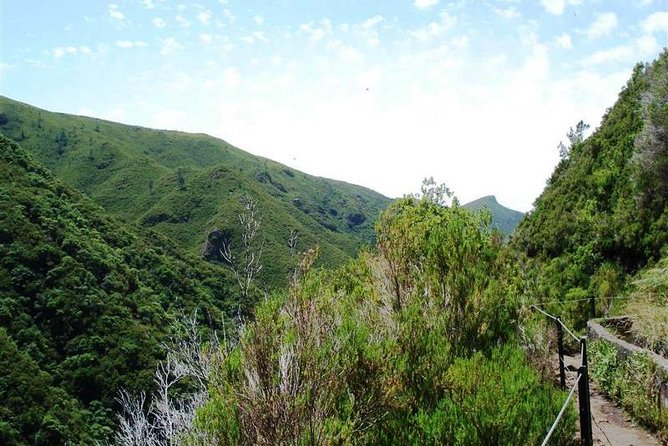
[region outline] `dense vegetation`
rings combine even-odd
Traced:
[[[516,211],[505,207],[499,204],[495,196],[486,196],[468,203],[464,204],[463,207],[477,212],[483,209],[487,209],[491,215],[492,219],[491,227],[500,230],[508,238],[514,231],[524,216],[522,212]]]
[[[194,429],[167,432],[165,423],[137,422],[135,433],[149,425],[165,427],[149,436],[164,439],[156,444],[357,444],[410,444],[537,444],[544,436],[566,397],[531,367],[517,338],[516,325],[522,321],[518,291],[525,279],[503,247],[501,234],[488,230],[489,214],[475,214],[457,205],[443,206],[441,189],[429,187],[421,197],[407,197],[392,204],[377,224],[378,254],[368,252],[338,271],[311,268],[317,251],[306,252],[289,289],[259,304],[254,322],[241,328],[236,342],[224,344],[208,377],[207,400],[197,411]],[[568,411],[551,444],[569,444],[573,436],[575,413]]]
[[[243,209],[239,199],[248,194],[256,200],[262,217],[262,235],[266,241],[264,251],[265,267],[260,275],[268,287],[287,284],[287,274],[293,262],[287,243],[292,231],[298,233],[300,247],[320,245],[322,262],[330,266],[340,265],[356,253],[360,247],[373,244],[373,223],[390,200],[368,189],[342,182],[310,176],[270,160],[251,155],[223,141],[206,135],[154,130],[100,120],[45,111],[0,96],[0,132],[19,143],[58,177],[85,193],[117,218],[153,229],[169,237],[195,255],[204,250],[207,256],[220,260],[218,250],[221,238],[233,238],[233,245],[239,245],[241,236],[236,215]]]
[[[624,292],[627,279],[644,266],[657,262],[666,252],[668,237],[668,53],[664,51],[653,64],[637,66],[615,105],[607,111],[600,126],[590,137],[583,139],[578,127],[569,134],[572,145],[562,151],[563,158],[548,181],[548,185],[535,203],[535,209],[520,223],[513,240],[514,247],[525,253],[539,265],[537,296],[542,301],[581,301],[570,306],[558,305],[553,310],[568,313],[580,328],[591,314],[587,298],[597,299],[597,315],[608,310],[610,303],[608,299]]]
[[[107,435],[116,421],[113,411],[119,386],[135,390],[150,387],[156,362],[165,355],[160,345],[177,314],[198,311],[205,321],[219,325],[223,315],[235,309],[235,303],[227,293],[229,280],[227,270],[182,253],[173,243],[157,233],[141,233],[107,215],[99,206],[53,176],[20,147],[0,135],[0,365],[0,443],[22,445],[91,444]]]
[[[55,178],[23,149],[3,137],[0,144],[0,362],[10,365],[0,377],[0,441],[4,444],[90,444],[114,431],[119,444],[530,444],[540,443],[566,396],[540,374],[547,335],[526,304],[553,300],[548,309],[565,317],[569,325],[583,328],[593,298],[599,314],[609,310],[610,298],[627,290],[631,278],[638,278],[629,305],[648,346],[664,350],[666,261],[668,238],[668,51],[650,66],[639,66],[598,129],[585,140],[583,122],[568,134],[572,145],[560,147],[563,157],[535,205],[506,246],[502,232],[492,229],[490,211],[473,212],[451,201],[448,189],[426,181],[421,194],[397,200],[376,220],[376,213],[388,203],[382,196],[348,185],[310,177],[275,163],[255,158],[213,138],[129,127],[92,119],[53,114],[2,98],[1,131],[17,139],[65,181]],[[215,256],[226,239],[239,246],[238,217],[256,209],[263,215],[260,232],[266,240],[264,283],[278,286],[254,307],[227,267],[203,260],[200,252]],[[659,427],[665,414],[643,409],[646,399],[628,395],[627,382],[653,376],[641,359],[622,369],[604,346],[592,349],[593,372],[604,388]],[[174,320],[197,309],[201,321],[216,328],[225,315],[241,313],[252,316],[205,342],[195,328],[185,342],[163,344]],[[554,445],[572,442],[576,415],[568,410],[552,441]],[[121,387],[124,418],[116,427],[111,412]],[[347,257],[370,239],[376,243],[353,260]],[[104,206],[104,210],[64,182],[74,184]],[[158,388],[149,400],[130,396]],[[299,247],[287,242],[298,233]],[[311,246],[301,257],[290,254]]]

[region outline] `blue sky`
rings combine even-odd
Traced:
[[[418,190],[422,178],[431,176],[449,186],[463,202],[494,193],[501,203],[526,212],[543,188],[558,159],[557,144],[580,118],[596,127],[607,107],[612,105],[636,63],[652,61],[668,43],[668,0],[400,0],[276,1],[238,0],[171,0],[58,1],[0,0],[1,41],[0,94],[49,110],[93,116],[131,124],[206,133],[221,137],[241,148],[311,173],[361,184],[393,197]]]

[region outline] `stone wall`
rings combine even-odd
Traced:
[[[618,337],[608,329],[600,324],[605,319],[598,319],[596,320],[590,320],[587,325],[588,337],[591,340],[602,339],[615,346],[620,356],[624,358],[633,353],[643,353],[649,356],[653,360],[657,367],[659,377],[654,384],[659,391],[661,403],[664,408],[668,411],[668,360],[665,358],[649,350],[630,343]],[[613,319],[625,319],[623,318],[610,318]]]

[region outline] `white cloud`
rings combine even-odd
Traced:
[[[306,34],[311,41],[314,42],[321,40],[332,32],[332,25],[330,19],[323,19],[317,24],[312,23],[304,24],[300,25],[299,29],[301,33]]]
[[[81,46],[77,47],[73,46],[65,46],[61,47],[57,47],[52,50],[52,55],[57,59],[59,59],[66,55],[74,55],[79,53],[88,54],[92,54],[90,47],[86,46]]]
[[[163,110],[153,115],[151,125],[155,128],[166,129],[183,128],[183,123],[187,117],[186,113],[180,110],[171,110]]]
[[[251,44],[255,43],[257,41],[267,41],[267,39],[262,31],[254,31],[248,35],[241,37],[240,40],[246,43]]]
[[[547,12],[554,15],[561,15],[564,10],[566,5],[564,0],[542,0],[542,3]]]
[[[155,3],[154,5],[153,0],[142,0],[142,3],[146,9],[154,9],[155,7]]]
[[[201,10],[197,15],[198,20],[204,25],[208,25],[210,21],[212,16],[211,11],[207,10]]]
[[[165,89],[175,92],[180,92],[191,86],[193,81],[191,77],[183,72],[178,71],[174,73],[170,73],[170,78],[162,83]]]
[[[661,12],[656,12],[652,14],[644,20],[642,24],[643,28],[646,33],[663,32],[665,37],[668,32],[668,12],[663,11]]]
[[[456,17],[450,15],[445,11],[440,12],[440,21],[432,21],[427,25],[414,31],[410,31],[409,34],[418,39],[424,41],[441,36],[451,29],[456,25],[457,21]]]
[[[554,15],[562,15],[567,5],[578,5],[582,3],[582,0],[541,0],[544,7],[547,12]]]
[[[414,0],[414,4],[417,8],[421,9],[425,9],[433,6],[440,2],[438,1],[440,0]]]
[[[366,29],[370,29],[381,23],[385,20],[383,16],[379,15],[374,16],[368,19],[362,23],[362,28]]]
[[[267,41],[267,39],[265,36],[263,31],[253,31],[251,34],[256,40],[261,41]]]
[[[213,38],[211,34],[203,33],[199,35],[199,37],[201,42],[207,45],[211,44],[213,40]]]
[[[125,109],[121,106],[114,106],[113,108],[94,114],[98,118],[105,119],[110,121],[119,122],[125,122],[127,115]]]
[[[639,54],[643,56],[652,56],[657,54],[661,49],[661,47],[654,36],[649,35],[647,36],[643,36],[635,40],[635,44]]]
[[[123,21],[125,19],[125,15],[120,11],[117,4],[111,3],[109,4],[108,5],[108,12],[110,16],[114,19],[119,21]]]
[[[516,18],[520,16],[519,12],[515,6],[509,6],[508,8],[502,9],[498,8],[494,8],[494,12],[498,15],[504,18],[509,19]]]
[[[160,52],[161,55],[168,55],[174,52],[183,48],[183,47],[174,37],[170,37],[162,40],[162,46]]]
[[[190,26],[191,22],[187,19],[184,17],[180,15],[176,15],[175,17],[175,21],[180,25],[184,27],[186,27]]]
[[[618,24],[618,20],[616,14],[612,12],[608,12],[606,13],[598,14],[594,22],[590,26],[586,32],[586,35],[591,39],[596,39],[605,36],[609,34],[616,28]]]
[[[120,40],[116,42],[116,44],[119,48],[127,49],[132,48],[137,48],[146,47],[147,43],[143,41],[134,41],[124,40]]]
[[[558,36],[555,40],[556,44],[562,48],[567,49],[571,49],[572,47],[572,41],[570,35],[567,33],[563,33],[562,35]]]
[[[232,89],[237,87],[239,85],[241,78],[240,72],[236,68],[232,67],[227,69],[223,71],[223,85],[228,88]]]
[[[357,64],[363,62],[364,58],[361,52],[357,49],[351,46],[345,45],[340,45],[337,50],[337,58],[342,62],[349,64]]]
[[[235,21],[236,17],[233,12],[229,9],[224,9],[223,12],[224,17],[231,23]]]
[[[159,18],[154,18],[152,21],[153,25],[158,28],[162,28],[166,27],[166,23],[163,19],[158,17]]]
[[[257,15],[255,16],[254,17],[254,22],[258,25],[263,25],[264,23],[264,18],[262,16],[258,15]]]
[[[609,62],[622,61],[628,60],[634,57],[634,48],[630,45],[623,45],[604,50],[598,51],[593,54],[583,61],[583,65],[588,66],[597,65]]]

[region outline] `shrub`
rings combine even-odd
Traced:
[[[598,340],[590,344],[590,368],[592,377],[606,394],[613,398],[643,424],[656,431],[665,438],[668,438],[668,412],[660,405],[660,383],[668,382],[668,377],[665,372],[661,371],[646,353],[633,353],[626,355],[621,355],[615,346],[603,340]]]

